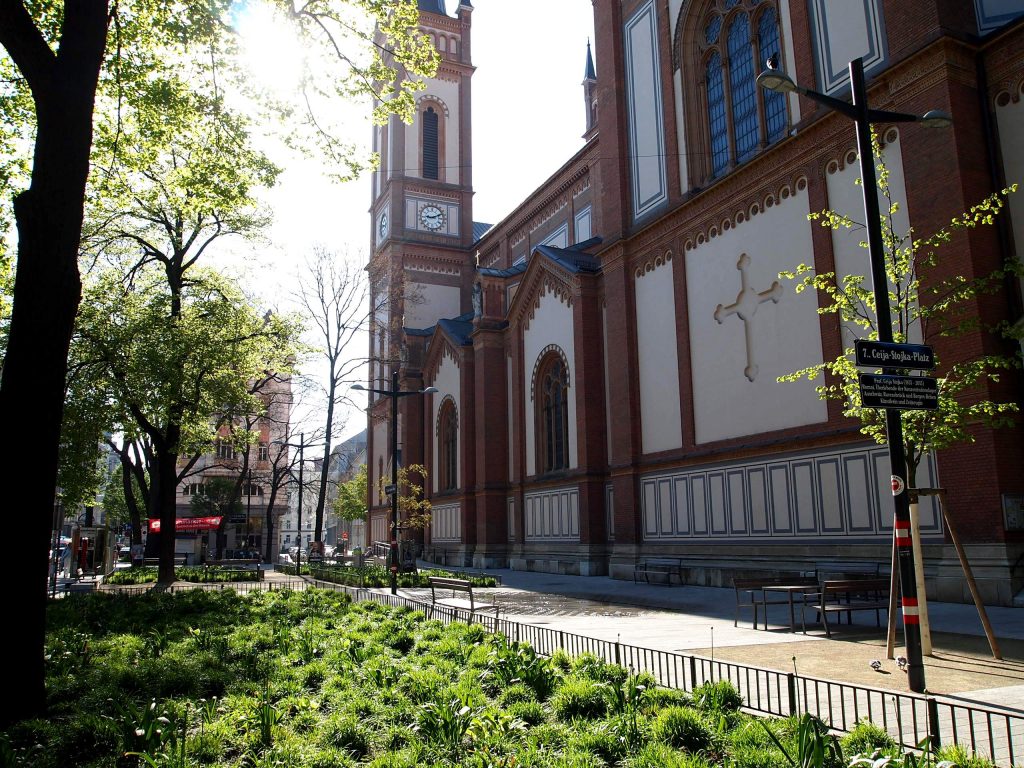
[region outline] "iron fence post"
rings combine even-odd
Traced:
[[[926,700],[928,727],[928,734],[931,752],[938,750],[941,746],[941,740],[939,719],[938,702],[934,697],[928,696]]]
[[[789,715],[797,714],[798,710],[798,701],[796,683],[796,678],[794,673],[786,673],[787,686],[789,703]]]

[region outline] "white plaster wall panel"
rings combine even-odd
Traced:
[[[696,442],[703,443],[827,421],[827,409],[814,390],[819,381],[777,382],[778,377],[822,362],[817,298],[811,290],[797,294],[790,283],[774,288],[774,300],[749,295],[771,293],[780,273],[812,259],[811,224],[808,220],[808,197],[805,189],[688,251],[685,257],[691,349]],[[729,308],[741,297],[748,299],[739,308],[749,316],[746,322]],[[715,318],[721,304],[720,321]]]
[[[650,482],[643,485],[644,517],[645,531],[645,535],[649,537],[658,535],[657,500],[656,483]]]
[[[695,536],[704,536],[709,532],[708,524],[706,479],[702,474],[689,479],[692,516],[692,531]]]
[[[574,220],[575,243],[582,242],[591,238],[592,234],[592,209],[589,205],[575,213]]]
[[[1006,105],[996,108],[995,112],[1000,141],[1000,151],[1003,161],[1004,178],[1009,182],[1024,184],[1024,107],[1024,98],[1015,101],[1011,99]],[[1024,252],[1024,189],[1020,192],[1009,196],[1008,212],[1012,230],[1018,253]],[[1024,5],[1024,0],[1020,1],[1019,5]]]
[[[431,512],[431,535],[432,541],[439,542],[445,541],[450,542],[460,542],[462,537],[461,530],[461,509],[459,504],[433,506]]]
[[[459,88],[457,83],[440,80],[430,80],[427,85],[427,89],[416,96],[421,101],[432,96],[441,101],[444,106],[439,109],[434,103],[435,111],[439,111],[439,123],[443,123],[444,145],[444,167],[439,167],[439,179],[451,183],[460,184],[459,172],[459,121],[458,116]],[[405,163],[409,175],[421,177],[422,173],[420,153],[422,130],[421,114],[419,109],[412,124],[405,127],[406,131],[405,148]]]
[[[787,534],[793,532],[792,510],[790,490],[791,485],[788,466],[783,464],[769,466],[769,478],[771,495],[772,532]]]
[[[838,460],[832,458],[817,460],[818,483],[821,527],[822,533],[836,533],[844,530],[844,519],[842,505]]]
[[[569,244],[568,241],[568,223],[563,223],[561,226],[545,238],[545,240],[540,244],[548,246],[560,248],[567,248]]]
[[[761,462],[734,462],[641,477],[641,514],[645,540],[705,540],[747,538],[761,540],[798,540],[830,538],[888,539],[892,531],[892,498],[888,486],[887,452],[883,446],[866,446],[841,450],[802,453]],[[935,499],[924,499],[921,506],[922,531],[926,536],[941,537],[942,527]],[[920,484],[936,485],[934,459],[930,455],[920,469]],[[878,517],[879,508],[888,519]]]
[[[810,0],[809,4],[819,89],[829,94],[845,88],[848,82],[848,63],[855,58],[862,57],[865,71],[869,72],[884,65],[887,59],[887,53],[881,0]]]
[[[724,476],[723,472],[708,474],[711,530],[712,534],[728,534],[728,529],[726,515],[726,508]]]
[[[626,93],[633,213],[635,219],[642,217],[664,202],[667,197],[661,90],[656,12],[653,0],[649,0],[624,25]]]
[[[674,516],[673,503],[674,495],[671,488],[672,482],[672,478],[663,478],[658,480],[658,487],[659,497],[658,501],[659,507],[659,522],[661,531],[674,531]]]
[[[579,530],[578,489],[573,487],[546,490],[525,495],[524,500],[526,509],[525,520],[526,527],[525,540],[530,541],[553,540],[579,540]]]
[[[862,188],[859,183],[860,173],[858,161],[846,163],[843,168],[826,174],[826,182],[830,209],[859,223],[865,221]],[[866,238],[862,227],[855,227],[849,230],[842,228],[831,233],[837,276],[853,275],[865,275],[864,287],[871,289],[870,268],[868,250],[859,244]],[[894,227],[897,234],[909,231],[910,221],[901,148],[898,138],[884,147],[884,159],[890,174],[889,185],[892,198],[899,203],[899,208],[893,216]],[[861,327],[844,324],[842,333],[844,348],[852,348],[854,339],[865,335]],[[920,330],[916,325],[911,331],[911,341],[918,344],[921,340]],[[879,194],[879,208],[883,213],[888,210],[889,203]]]
[[[388,522],[386,516],[377,516],[371,519],[371,541],[386,541],[390,539],[388,532]]]
[[[689,496],[687,488],[687,482],[685,478],[674,478],[675,487],[674,491],[675,495],[675,525],[674,530],[684,535],[689,533],[692,527],[690,523],[689,506]]]
[[[673,262],[669,261],[634,279],[637,321],[636,326],[640,398],[642,450],[645,454],[682,447],[682,443],[673,272]]]
[[[457,426],[457,454],[460,458],[458,463],[457,472],[458,487],[462,488],[461,443],[461,436],[463,421],[461,393],[460,368],[455,360],[446,352],[443,356],[433,380],[429,384],[437,388],[438,392],[432,395],[431,438],[434,442],[431,471],[432,475],[432,487],[435,493],[439,490],[439,459],[440,449],[437,432],[438,418],[442,404],[447,396],[451,396],[456,408]]]
[[[729,521],[730,533],[737,535],[747,534],[748,530],[746,515],[747,514],[744,489],[744,474],[742,470],[733,470],[726,473],[728,495],[727,514]]]
[[[984,34],[998,28],[1003,25],[1024,14],[1024,0],[974,0],[979,32]]]
[[[843,475],[847,485],[847,498],[865,499],[870,503],[850,505],[847,509],[847,517],[846,526],[848,531],[873,531],[873,520],[874,516],[871,502],[870,483],[870,472],[867,455],[859,455],[845,456],[842,463]]]
[[[679,14],[685,0],[668,0],[669,15],[670,23],[670,29],[675,30],[678,22]]]
[[[536,364],[545,348],[553,344],[558,346],[564,353],[569,370],[568,417],[569,427],[569,468],[578,467],[575,394],[576,376],[574,356],[573,317],[572,308],[549,289],[545,289],[523,338],[524,352],[523,390],[525,417],[525,436],[527,475],[536,475],[537,457],[534,434],[535,416],[535,399],[530,395],[533,391],[532,378]]]
[[[422,329],[431,327],[441,319],[457,317],[460,313],[460,289],[456,286],[446,286],[415,282],[409,285],[409,296],[413,298],[406,303],[405,314],[403,321],[405,327]]]
[[[752,534],[764,534],[769,533],[767,510],[766,485],[766,472],[761,468],[750,469],[746,474],[747,488],[747,496],[750,520],[750,530]]]

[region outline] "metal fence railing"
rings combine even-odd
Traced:
[[[393,607],[404,607],[420,611],[446,624],[458,621],[478,623],[515,641],[530,644],[538,653],[549,656],[559,649],[575,657],[587,652],[635,672],[650,672],[660,685],[689,692],[705,683],[726,680],[732,683],[743,697],[746,709],[754,713],[782,717],[808,712],[820,718],[836,731],[848,732],[864,718],[885,729],[906,748],[916,748],[927,738],[933,747],[954,743],[1001,766],[1014,766],[1024,758],[1024,712],[965,703],[946,698],[876,688],[774,670],[682,653],[651,649],[467,611],[379,591],[322,581],[291,578],[264,582],[169,586],[168,591],[191,589],[234,589],[242,593],[280,589],[304,589],[311,584],[320,588],[346,592],[355,601],[373,601]],[[130,594],[145,590],[134,586],[110,590]]]

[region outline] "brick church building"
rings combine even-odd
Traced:
[[[853,343],[850,330],[819,310],[823,299],[778,276],[804,262],[825,273],[868,274],[863,230],[830,231],[807,216],[827,208],[864,220],[853,123],[803,95],[760,89],[754,80],[769,58],[801,85],[848,101],[848,61],[862,57],[872,108],[919,114],[938,108],[952,115],[952,127],[937,131],[915,123],[877,126],[898,209],[896,228],[928,234],[994,191],[1024,179],[1024,0],[594,0],[595,40],[582,54],[584,146],[502,221],[490,227],[473,222],[471,107],[473,6],[466,0],[449,16],[443,0],[419,0],[421,24],[441,54],[438,72],[420,93],[414,123],[391,122],[374,130],[374,148],[382,159],[372,187],[374,322],[370,386],[386,390],[397,368],[403,391],[435,387],[435,394],[400,398],[398,446],[391,446],[390,398],[377,396],[369,405],[370,541],[389,541],[389,501],[377,481],[390,478],[393,447],[402,465],[425,464],[433,516],[421,536],[426,560],[469,565],[632,578],[636,563],[652,557],[685,557],[687,581],[723,585],[736,572],[804,569],[822,560],[873,561],[890,570],[894,513],[886,448],[867,439],[836,402],[818,399],[813,381],[779,383],[778,377],[834,358]],[[1024,429],[975,429],[973,441],[925,458],[917,484],[947,489],[949,509],[987,601],[1009,606],[1024,587]],[[970,277],[990,273],[1024,241],[1024,198],[1016,195],[997,224],[958,235],[940,251],[941,270]],[[927,498],[919,511],[928,595],[953,602],[971,599],[937,502]],[[1016,343],[978,332],[954,339],[929,338],[942,364],[983,353],[1019,353]],[[1021,286],[1015,277],[974,307],[986,322],[1021,322]],[[1022,378],[1008,374],[981,393],[998,402],[1020,402]]]

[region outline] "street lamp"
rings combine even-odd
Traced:
[[[359,391],[367,391],[391,398],[391,503],[392,533],[390,558],[391,584],[391,594],[397,594],[397,576],[399,568],[398,537],[399,516],[398,503],[398,400],[402,397],[420,394],[430,394],[438,392],[437,388],[432,386],[425,389],[409,391],[399,391],[399,375],[396,370],[392,374],[391,390],[386,390],[366,387],[358,383],[352,385],[352,389]]]
[[[951,116],[935,109],[922,116],[869,109],[862,60],[858,58],[849,63],[852,104],[799,86],[783,72],[771,67],[757,76],[758,85],[777,93],[795,92],[829,107],[855,122],[873,289],[877,315],[879,341],[892,343],[893,339],[888,287],[870,129],[871,123],[917,122],[926,127],[945,127],[951,124]],[[900,411],[886,407],[886,430],[894,496],[896,540],[902,598],[903,619],[908,658],[908,683],[911,691],[922,692],[925,688],[913,545],[910,533],[909,499],[906,487],[907,472]]]

